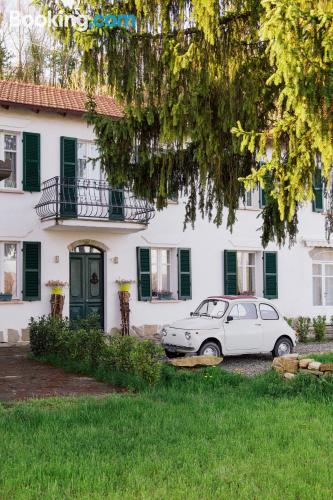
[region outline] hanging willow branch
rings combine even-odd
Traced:
[[[157,201],[157,206],[162,209],[171,195],[178,191],[187,195],[186,222],[194,224],[198,210],[220,226],[224,207],[228,207],[228,225],[232,226],[240,198],[244,193],[244,185],[238,178],[245,178],[248,188],[258,182],[267,189],[265,174],[270,170],[272,186],[269,206],[263,212],[263,245],[273,238],[281,245],[288,234],[294,242],[297,229],[297,209],[310,193],[314,165],[305,149],[314,138],[307,127],[299,129],[294,109],[288,105],[289,92],[293,94],[291,78],[287,81],[280,66],[288,63],[285,54],[293,51],[292,21],[284,23],[285,17],[276,20],[275,5],[283,3],[287,5],[287,0],[266,1],[254,0],[136,0],[112,3],[94,0],[88,4],[79,0],[73,10],[92,16],[96,13],[115,14],[133,13],[137,18],[137,30],[94,28],[84,33],[72,30],[59,30],[57,35],[75,41],[82,55],[81,64],[89,89],[104,85],[125,107],[124,117],[116,121],[95,114],[93,99],[89,104],[88,120],[94,125],[103,164],[112,185],[124,185],[134,190],[135,194]],[[38,0],[41,9],[66,10],[58,1]],[[273,157],[265,159],[264,167],[258,168],[258,162],[266,152],[269,140]],[[314,4],[314,0],[296,0],[296,2]],[[304,190],[295,191],[296,181]],[[289,32],[277,31],[284,25]],[[301,44],[300,51],[295,57],[302,58]],[[281,56],[279,46],[285,51]],[[291,174],[296,165],[296,175]],[[290,71],[298,71],[292,65]]]

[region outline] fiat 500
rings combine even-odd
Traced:
[[[296,344],[296,334],[273,304],[269,300],[255,297],[233,296],[226,296],[222,297],[210,297],[203,301],[191,316],[167,326],[162,329],[162,344],[168,357],[172,357],[189,353],[201,355],[219,356],[224,355],[236,355],[252,353],[271,353],[276,357],[290,354]]]

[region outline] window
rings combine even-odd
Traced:
[[[237,252],[237,286],[239,294],[255,295],[255,260],[256,254],[253,252]]]
[[[316,306],[333,306],[333,263],[322,262],[320,263],[313,263],[312,269],[313,273],[313,304]]]
[[[98,151],[96,146],[93,142],[83,141],[78,141],[77,146],[77,156],[78,160],[77,167],[77,177],[81,179],[97,180],[98,181],[103,180],[103,175],[101,170],[99,161],[95,162],[92,161],[93,159],[98,158]]]
[[[171,253],[170,249],[151,249],[151,263],[152,285],[152,294],[153,298],[163,299],[164,298],[170,298],[172,294],[170,285]]]
[[[0,293],[10,294],[14,297],[17,297],[17,243],[6,243],[0,243]]]
[[[260,315],[263,320],[278,320],[279,318],[277,311],[271,306],[267,304],[260,304],[259,308],[260,310]]]
[[[214,300],[206,300],[202,302],[195,312],[194,315],[202,316],[221,317],[223,316],[228,306],[228,303],[224,301],[220,300],[216,300],[212,299]]]
[[[12,173],[11,173],[10,177],[0,182],[0,187],[7,188],[17,188],[17,145],[18,143],[16,134],[8,133],[4,133],[1,138],[3,142],[3,150],[2,159],[6,161],[6,160],[10,161]]]
[[[232,309],[229,316],[232,316],[234,320],[246,320],[257,319],[257,312],[256,305],[252,303],[242,303],[235,305]]]

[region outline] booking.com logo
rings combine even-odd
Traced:
[[[9,18],[9,24],[10,28],[16,28],[22,26],[30,28],[32,27],[62,29],[71,27],[79,31],[87,31],[88,29],[99,28],[111,28],[122,27],[130,29],[136,29],[136,16],[129,14],[113,15],[109,14],[105,15],[101,14],[96,14],[92,20],[90,16],[78,14],[78,15],[62,13],[54,14],[50,11],[45,15],[40,14],[36,15],[24,14],[19,11],[10,11]]]

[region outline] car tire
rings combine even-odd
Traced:
[[[199,356],[213,356],[220,357],[222,353],[220,347],[218,343],[212,341],[208,341],[202,345],[198,353]]]
[[[274,358],[275,357],[280,357],[284,355],[291,354],[293,351],[293,345],[291,341],[288,337],[282,337],[278,339],[272,352]]]
[[[183,353],[172,352],[165,349],[165,355],[170,359],[178,358],[183,357],[186,355]]]

